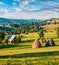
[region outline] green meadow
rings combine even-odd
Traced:
[[[59,65],[59,40],[56,35],[56,32],[54,31],[48,31],[50,32],[45,32],[44,37],[44,38],[48,37],[52,37],[55,42],[56,46],[49,47],[45,47],[45,43],[46,42],[42,43],[42,47],[41,48],[33,49],[32,50],[32,45],[33,41],[39,37],[38,34],[39,33],[32,33],[26,34],[22,34],[23,38],[22,36],[22,41],[19,43],[14,43],[6,45],[6,44],[1,45],[0,43],[0,65]]]

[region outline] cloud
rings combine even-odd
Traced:
[[[0,2],[0,5],[4,5],[4,2]]]
[[[19,8],[14,8],[14,11],[16,12],[20,12],[23,11]]]
[[[59,2],[49,1],[50,2],[46,2],[45,4],[51,6],[49,7],[42,10],[46,10],[45,9],[47,10],[51,10],[55,12],[59,12]]]
[[[22,9],[25,10],[31,11],[33,7],[34,8],[35,6],[36,5],[31,5],[31,3],[35,3],[36,0],[22,0],[19,4]],[[34,9],[33,9],[33,10],[34,10]]]
[[[16,6],[18,4],[14,2],[13,1],[13,5]]]
[[[51,9],[50,7],[47,7],[47,6],[50,6],[53,7],[50,4],[53,4],[51,3],[52,1],[51,0],[22,0],[21,3],[19,3],[19,4],[23,10],[28,12],[38,12],[42,10],[49,9],[49,8]],[[47,1],[49,4],[47,4]],[[33,4],[31,4],[32,2]],[[42,5],[44,5],[43,7]],[[50,3],[49,2],[50,2]],[[38,7],[37,6],[38,6]],[[41,7],[40,7],[41,6]]]
[[[12,0],[15,2],[20,2],[22,0]]]
[[[22,3],[22,6],[27,6],[29,3],[29,1],[22,1],[21,5]]]
[[[21,12],[21,9],[19,8],[11,8],[13,9],[9,9],[8,12],[9,13],[20,12]]]
[[[56,3],[54,0],[12,0],[14,1],[13,4],[14,7],[8,8],[0,8],[0,17],[1,15],[1,11],[2,13],[2,17],[11,18],[19,18],[22,19],[20,18],[24,19],[28,19],[26,18],[33,19],[31,18],[40,19],[44,19],[54,17],[59,17],[59,2],[57,2],[59,0],[56,0]]]
[[[15,12],[11,13],[11,12],[7,14],[3,15],[2,16],[2,17],[9,18],[10,18],[23,19],[34,19],[32,18],[37,19],[46,19],[56,17],[59,17],[58,14],[59,16],[59,13],[56,13],[52,11],[43,11],[39,12],[36,12],[38,13],[32,12],[31,13],[25,12]],[[1,15],[0,14],[0,16],[1,16]]]
[[[0,13],[7,13],[8,11],[8,9],[4,8],[0,8]]]
[[[19,8],[9,8],[11,9],[5,8],[0,8],[0,15],[2,12],[3,15],[11,13],[9,14],[13,13],[12,14],[17,12],[21,12],[21,9]]]
[[[14,1],[13,4],[14,6],[18,6],[21,7],[22,10],[28,12],[36,12],[48,10],[54,10],[55,12],[59,12],[53,9],[59,9],[59,1],[58,3],[59,0],[56,0],[56,3],[55,0],[12,0]]]

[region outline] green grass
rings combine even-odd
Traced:
[[[38,39],[38,34],[36,33],[32,33],[25,35],[27,34],[23,34],[24,38],[23,36],[22,41],[21,43],[16,43],[18,44],[14,43],[16,44],[5,45],[7,44],[0,45],[0,65],[59,65],[59,40],[56,36],[56,32],[47,32],[49,33],[45,33],[45,38],[48,37],[52,37],[54,40],[56,44],[56,46],[50,47],[45,47],[45,43],[42,43],[42,48],[32,49],[31,47],[33,42],[37,37]]]

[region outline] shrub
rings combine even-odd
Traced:
[[[57,29],[57,36],[59,39],[59,26]]]
[[[38,33],[40,38],[44,37],[44,33],[43,30],[40,30],[39,33]]]

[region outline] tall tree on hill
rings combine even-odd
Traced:
[[[5,35],[4,34],[0,29],[0,41],[2,44],[2,40],[3,40]]]
[[[56,24],[56,21],[54,19],[54,24]]]
[[[59,26],[57,29],[57,36],[59,39]]]
[[[40,30],[39,33],[38,33],[40,38],[44,37],[44,33],[43,30]]]

